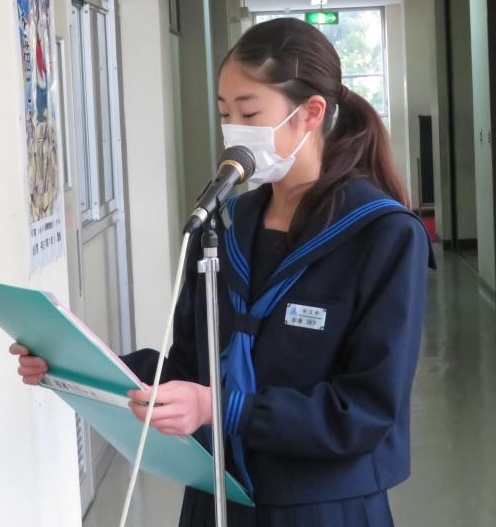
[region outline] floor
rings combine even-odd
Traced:
[[[476,272],[478,269],[478,253],[477,249],[466,249],[462,251],[460,251],[460,255]]]
[[[412,412],[412,477],[390,493],[393,512],[398,527],[496,527],[496,312],[493,300],[480,285],[477,276],[467,262],[453,254],[438,252],[439,270],[430,274],[428,302],[421,359],[415,385]],[[177,525],[182,489],[174,484],[143,474],[140,478],[127,527],[173,527]],[[84,522],[83,527],[117,527],[131,470],[120,456],[111,467]]]

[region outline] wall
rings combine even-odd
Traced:
[[[411,189],[410,172],[410,166],[407,118],[406,83],[406,71],[405,67],[406,59],[402,5],[397,4],[386,6],[385,11],[386,48],[388,65],[390,130],[391,142],[396,165],[408,188]]]
[[[167,4],[158,0],[126,0],[119,3],[119,16],[121,43],[124,124],[126,129],[126,159],[128,182],[129,213],[133,279],[132,292],[134,303],[137,348],[148,347],[161,348],[167,318],[171,306],[168,301],[172,292],[172,281],[177,259],[180,232],[179,217],[181,207],[179,203],[180,187],[177,182],[175,133],[172,72],[170,57],[170,37]]]
[[[490,89],[490,93],[495,94],[496,92],[496,9],[496,4],[488,2],[487,6],[488,12],[488,21],[489,43],[488,42],[490,64],[489,65]],[[493,183],[493,203],[496,203],[496,143],[494,140],[494,132],[496,129],[496,96],[491,96],[491,127],[493,138],[491,145],[492,147],[492,161]],[[493,215],[494,232],[496,233],[496,212]]]
[[[229,8],[227,0],[212,0],[210,4],[211,8],[212,31],[213,39],[212,47],[213,55],[213,73],[214,77],[213,81],[214,93],[213,101],[211,101],[213,105],[213,112],[214,124],[216,131],[215,137],[216,153],[216,161],[224,148],[220,124],[220,117],[217,104],[218,82],[218,74],[223,60],[230,46],[229,37]]]
[[[204,10],[202,0],[181,0],[181,13],[189,13],[181,18],[180,55],[181,74],[180,78],[183,125],[184,175],[186,206],[187,210],[192,209],[194,203],[211,176],[211,168],[214,163],[210,145],[210,128],[209,103],[207,88],[207,71],[205,47]]]
[[[2,525],[21,527],[75,527],[81,524],[75,422],[73,411],[48,390],[23,386],[16,373],[17,361],[6,352],[12,339],[0,331],[0,380],[4,393],[8,394],[0,411],[2,430],[0,437],[0,505]],[[22,117],[22,94],[18,36],[15,20],[13,2],[0,2],[0,63],[2,67],[2,82],[0,86],[0,158],[2,162],[2,191],[0,195],[0,218],[1,234],[4,247],[0,261],[0,282],[51,290],[63,303],[68,304],[67,263],[65,256],[30,277],[28,271],[27,216],[24,157],[23,146],[25,140]]]
[[[170,34],[170,48],[173,90],[174,135],[176,147],[176,152],[175,152],[178,195],[179,217],[181,227],[186,219],[187,210],[186,207],[184,158],[183,135],[183,124],[181,98],[180,67],[180,36],[174,34]]]
[[[473,74],[474,132],[477,210],[478,250],[479,273],[482,279],[493,291],[496,287],[495,273],[496,269],[495,256],[494,205],[494,191],[492,157],[492,146],[489,137],[491,126],[491,116],[489,110],[491,106],[489,75],[489,58],[487,12],[487,0],[470,0],[472,54]]]

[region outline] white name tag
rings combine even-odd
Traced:
[[[285,324],[291,326],[305,328],[320,331],[324,331],[327,312],[327,309],[318,307],[307,306],[298,304],[288,303],[287,305],[285,317]]]

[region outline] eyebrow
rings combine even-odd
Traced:
[[[241,102],[251,100],[258,98],[259,97],[255,94],[244,94],[246,95],[241,95],[235,98],[234,102]],[[225,102],[225,100],[222,96],[218,95],[218,101]]]

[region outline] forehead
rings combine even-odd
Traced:
[[[248,75],[240,63],[234,60],[229,60],[220,71],[218,95],[219,101],[228,103],[239,102],[256,99],[260,100],[273,100],[277,98],[284,99],[281,93],[271,86],[256,80],[252,77]]]

